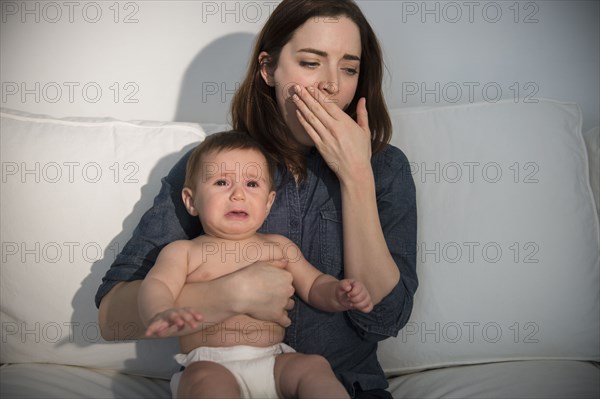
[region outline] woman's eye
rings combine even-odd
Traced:
[[[358,74],[358,70],[353,68],[344,68],[344,69],[348,75],[353,76],[357,74]]]
[[[312,68],[316,68],[316,67],[320,65],[318,64],[320,63],[316,62],[300,61],[300,65],[304,67]]]

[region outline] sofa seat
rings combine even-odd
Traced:
[[[452,367],[418,372],[398,377],[390,378],[390,390],[395,398],[579,398],[600,398],[600,368],[597,363],[577,361],[548,361],[528,361],[508,362]],[[24,364],[4,365],[0,370],[1,389],[0,396],[14,398],[171,398],[168,380],[143,377],[121,373],[117,371],[48,364],[35,364]]]
[[[600,397],[600,368],[597,363],[577,361],[530,360],[532,361],[515,361],[443,368],[414,373],[390,379],[390,390],[395,398],[596,398]]]
[[[4,398],[141,398],[170,398],[169,380],[155,379],[127,374],[114,370],[100,369],[52,364],[31,363],[29,364],[17,364],[3,365],[0,369],[0,396]]]

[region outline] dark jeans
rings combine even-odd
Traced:
[[[357,399],[393,399],[391,394],[389,392],[382,389],[375,389],[377,390],[372,390],[364,391],[356,390],[354,398]]]

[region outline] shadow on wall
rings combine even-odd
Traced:
[[[188,67],[183,77],[174,120],[178,122],[211,123],[230,123],[229,108],[232,97],[239,86],[245,74],[254,43],[255,35],[247,33],[235,33],[218,38],[200,51]]]

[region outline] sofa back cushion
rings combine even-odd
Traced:
[[[0,283],[2,336],[1,363],[45,362],[125,370],[140,374],[165,377],[178,368],[171,356],[178,348],[176,340],[107,343],[100,337],[94,296],[104,274],[130,236],[141,216],[150,206],[160,187],[160,180],[186,149],[203,140],[206,130],[195,124],[147,122],[126,122],[109,119],[78,118],[58,119],[2,109],[1,118],[1,150],[2,168],[1,213],[2,259]]]
[[[413,315],[398,337],[384,341],[380,346],[379,357],[387,373],[402,373],[428,368],[461,364],[528,359],[600,359],[600,260],[598,220],[590,188],[587,155],[581,131],[581,114],[577,105],[541,99],[536,104],[508,101],[431,108],[394,110],[392,114],[394,129],[393,143],[404,150],[412,166],[411,173],[416,185],[418,212],[417,256],[420,285],[415,298]]]

